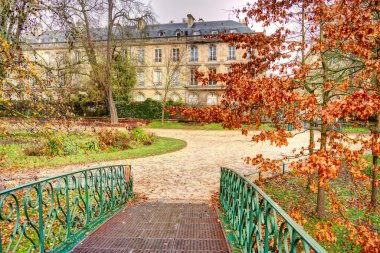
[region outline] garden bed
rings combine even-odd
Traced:
[[[340,214],[334,214],[330,211],[327,212],[327,217],[323,220],[319,220],[315,218],[314,214],[316,199],[316,194],[307,189],[306,184],[307,179],[297,177],[291,174],[266,180],[260,186],[268,195],[276,201],[279,205],[302,225],[304,229],[324,247],[329,252],[361,252],[362,248],[354,243],[355,240],[349,240],[349,232],[343,227],[339,225],[336,221]],[[348,173],[341,173],[337,179],[331,182],[330,187],[336,194],[339,200],[346,209],[347,213],[347,219],[355,224],[365,226],[370,226],[371,230],[380,233],[380,210],[374,211],[368,208],[370,194],[368,189],[362,185],[357,186],[363,182],[353,183]],[[323,231],[320,226],[332,226],[333,234],[329,238],[331,242],[326,239],[327,234],[322,235]],[[378,203],[380,199],[378,195]],[[334,241],[333,237],[337,238]]]
[[[75,132],[65,133],[52,130],[43,133],[39,132],[34,133],[28,131],[16,132],[1,136],[0,142],[4,143],[0,147],[1,160],[0,167],[4,173],[5,172],[16,170],[59,166],[92,162],[116,160],[128,159],[161,154],[178,150],[186,146],[186,142],[177,139],[157,137],[148,133],[138,128],[130,132],[115,130],[101,130],[97,133],[91,132]]]

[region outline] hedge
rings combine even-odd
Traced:
[[[118,112],[118,116],[122,118],[129,118],[152,119],[157,119],[161,118],[162,105],[161,102],[153,100],[148,98],[144,102],[140,102],[122,103],[123,102],[116,103],[117,110]],[[167,107],[176,106],[182,105],[181,103],[170,101],[167,102]],[[170,118],[169,112],[164,114],[166,119]]]

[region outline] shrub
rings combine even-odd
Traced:
[[[96,132],[97,136],[97,139],[99,143],[100,148],[104,150],[112,147],[114,148],[123,149],[130,148],[129,145],[130,140],[128,136],[125,134],[119,131],[111,129],[101,129],[100,131]]]
[[[130,103],[120,102],[116,103],[117,110],[120,117],[129,118],[153,119],[157,119],[161,118],[161,113],[162,107],[161,102],[153,100],[148,98],[143,102],[134,102]],[[181,105],[180,103],[171,101],[167,101],[167,107],[177,106]],[[165,112],[165,118],[170,118],[170,114]]]
[[[94,140],[93,141],[89,141],[84,144],[84,148],[88,151],[94,151],[98,150],[98,142]]]
[[[59,155],[63,153],[63,145],[61,140],[56,136],[53,136],[47,140],[47,145],[49,149],[51,157],[52,156],[54,156]]]
[[[66,155],[72,155],[77,154],[79,153],[79,149],[78,145],[74,144],[76,143],[70,142],[64,142],[63,147],[63,154]]]
[[[24,148],[24,153],[29,156],[47,156],[51,153],[46,141],[41,142],[35,143],[33,145],[29,145]]]
[[[153,144],[156,140],[156,139],[155,135],[151,133],[147,133],[141,128],[135,128],[130,134],[131,139],[141,143],[144,145],[149,145]]]

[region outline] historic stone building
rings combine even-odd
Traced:
[[[202,20],[196,21],[191,14],[181,23],[173,23],[153,25],[149,25],[134,29],[133,34],[123,45],[120,49],[120,53],[127,54],[135,62],[137,73],[137,83],[133,91],[133,101],[143,101],[148,98],[159,100],[165,95],[170,99],[196,105],[211,105],[219,103],[216,93],[222,89],[221,85],[212,81],[205,85],[198,83],[194,75],[195,71],[205,72],[212,71],[219,73],[227,72],[230,64],[237,61],[244,61],[242,51],[215,38],[206,38],[205,36],[223,33],[252,33],[251,29],[241,23],[232,20],[206,22]],[[59,31],[54,33],[50,32],[41,36],[27,40],[33,49],[33,55],[38,55],[45,65],[53,67],[45,75],[56,76],[56,87],[64,89],[80,86],[88,77],[88,73],[83,73],[86,69],[85,53],[78,43],[70,45],[64,35]],[[77,66],[70,70],[66,70],[67,62],[71,62],[71,66]],[[102,44],[102,36],[100,31],[98,43]]]

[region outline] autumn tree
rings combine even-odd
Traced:
[[[93,81],[102,91],[106,97],[112,125],[118,122],[117,110],[115,106],[111,74],[120,43],[134,37],[132,27],[141,27],[142,24],[153,21],[154,17],[151,10],[150,6],[145,4],[138,0],[66,0],[64,1],[55,1],[51,10],[61,23],[67,30],[68,38],[76,41],[80,41],[81,45],[85,50],[86,54],[91,70],[91,76]],[[105,43],[98,43],[99,39]],[[106,21],[102,22],[103,17]]]
[[[377,175],[379,170],[379,166],[378,162],[380,149],[380,141],[379,137],[380,133],[380,60],[380,24],[379,20],[380,16],[380,2],[376,0],[371,0],[367,1],[338,1],[333,10],[336,13],[329,24],[325,29],[327,36],[331,38],[328,46],[338,46],[340,50],[356,60],[361,66],[352,76],[348,85],[352,92],[351,94],[340,101],[336,101],[331,105],[335,108],[328,111],[336,117],[356,119],[363,125],[368,126],[371,131],[371,135],[360,140],[363,145],[359,153],[361,155],[366,150],[370,150],[372,155],[371,206],[376,209],[377,203],[377,194],[378,182]],[[354,159],[348,159],[349,164],[353,170],[360,161],[356,156]],[[372,118],[373,124],[369,123]]]
[[[45,9],[45,1],[39,0],[26,0],[24,1],[2,1],[0,8],[0,78],[1,86],[0,90],[1,96],[1,114],[4,116],[10,116],[35,117],[40,116],[43,111],[47,112],[54,113],[56,108],[44,110],[42,104],[52,96],[45,88],[46,78],[38,70],[35,63],[31,57],[25,53],[24,49],[25,41],[25,35],[28,33],[34,33],[38,24],[42,22],[41,14]]]
[[[220,106],[198,110],[183,109],[183,113],[195,119],[222,122],[226,128],[243,128],[244,134],[260,125],[264,119],[269,120],[276,126],[276,130],[263,131],[253,136],[252,141],[268,141],[277,146],[288,145],[288,139],[298,133],[287,133],[283,125],[292,124],[297,131],[302,131],[302,122],[309,121],[311,128],[309,146],[296,151],[290,155],[275,159],[267,158],[260,155],[246,159],[249,163],[260,166],[261,171],[276,170],[283,159],[295,159],[291,166],[294,171],[311,179],[311,188],[317,192],[316,212],[318,217],[324,217],[326,207],[325,192],[330,180],[336,178],[346,159],[354,178],[364,178],[365,164],[361,155],[368,146],[361,142],[360,152],[351,148],[358,141],[336,130],[336,122],[343,117],[339,114],[337,104],[351,98],[360,91],[365,93],[369,91],[369,85],[364,85],[362,71],[366,72],[367,66],[354,51],[347,50],[341,45],[348,42],[342,37],[338,37],[334,31],[347,31],[348,26],[338,22],[343,13],[339,7],[346,4],[342,1],[259,1],[240,10],[246,17],[246,22],[262,22],[264,26],[276,25],[277,29],[271,34],[259,33],[247,35],[222,35],[221,39],[246,51],[246,55],[251,55],[251,59],[245,63],[233,64],[231,73],[219,74],[213,77],[226,85]],[[379,110],[377,95],[372,95],[369,103],[362,105],[367,117]],[[351,10],[350,15],[357,15],[356,20],[366,21],[371,10],[367,9],[361,12]],[[289,24],[295,17],[301,25],[301,29],[293,29]],[[371,38],[377,27],[373,27],[366,31],[358,32]],[[358,48],[352,44],[359,38],[353,36],[353,43],[346,47]],[[314,132],[320,133],[314,141]],[[364,1],[360,6],[366,9]]]
[[[1,2],[0,9],[0,36],[9,43],[15,46],[19,45],[21,41],[21,37],[25,31],[33,31],[36,23],[38,19],[38,15],[42,8],[41,5],[42,0],[35,0],[13,1],[5,0]]]

